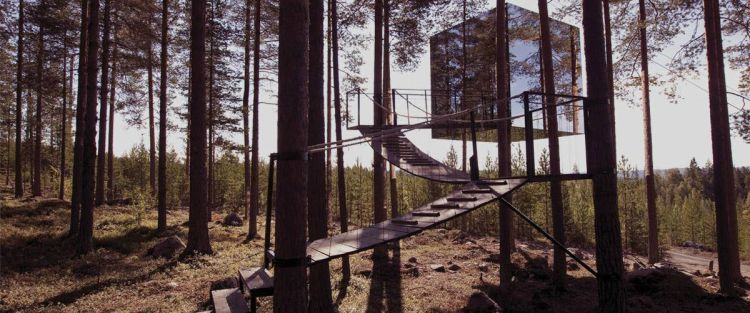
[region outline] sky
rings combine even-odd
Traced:
[[[677,103],[670,102],[659,87],[652,88],[651,104],[654,168],[661,169],[686,167],[693,157],[701,165],[710,160],[712,155],[708,100],[706,75],[701,75],[679,84],[677,91],[682,97]],[[630,163],[639,169],[643,169],[644,157],[642,111],[640,107],[631,107],[623,101],[616,101],[615,111],[616,119],[617,154],[628,159]],[[259,140],[261,157],[265,159],[268,155],[276,150],[277,107],[273,104],[276,100],[267,90],[261,97],[261,104],[259,108],[260,132]],[[142,143],[148,146],[148,129],[128,126],[123,117],[115,114],[115,155],[122,156],[135,145]],[[427,51],[420,59],[419,66],[412,72],[392,71],[392,87],[399,89],[430,89],[429,55]],[[452,145],[460,155],[461,141],[432,139],[428,130],[415,130],[406,135],[420,148],[438,160],[444,160]],[[573,166],[585,164],[582,135],[560,138],[562,172],[570,172]],[[373,152],[366,144],[345,148],[345,162],[350,165],[355,163],[370,164]],[[750,166],[750,145],[737,137],[732,137],[733,158],[735,166]],[[365,62],[360,72],[369,79],[366,88],[371,89],[373,66],[372,58],[373,50],[371,45],[362,54]],[[184,156],[185,145],[184,132],[170,132],[167,140],[169,147]],[[478,151],[480,165],[489,156],[495,159],[497,149],[494,143],[479,144]],[[667,55],[654,55],[650,68],[652,73],[657,74],[666,72],[660,65],[669,63]],[[730,91],[738,87],[739,73],[726,67],[727,85]],[[537,12],[536,1],[517,0],[508,2]],[[344,130],[344,139],[359,136],[357,131]],[[177,97],[171,105],[187,105],[185,97]],[[536,140],[535,149],[538,155],[545,145],[544,141]],[[241,132],[232,137],[237,142],[242,142]],[[554,12],[554,2],[550,10]]]

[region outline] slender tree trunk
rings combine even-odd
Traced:
[[[148,42],[147,57],[147,67],[148,101],[149,144],[149,177],[150,195],[153,197],[156,193],[156,164],[155,145],[154,102],[154,94],[153,87],[154,83],[153,74],[153,41]]]
[[[37,67],[36,88],[37,96],[34,128],[35,130],[33,160],[33,169],[32,192],[33,196],[42,196],[41,186],[42,142],[42,130],[43,126],[42,121],[42,115],[44,96],[43,94],[44,66],[45,55],[44,50],[44,27],[40,26],[38,36]],[[40,5],[44,8],[44,1],[42,1]]]
[[[382,72],[383,58],[383,0],[375,0],[375,35],[374,64],[373,97],[375,102],[373,106],[374,112],[374,125],[375,129],[382,128],[385,124],[385,113],[380,106],[383,104]],[[371,143],[374,149],[373,158],[373,211],[374,223],[383,222],[387,217],[385,202],[385,167],[384,160],[381,154],[382,146],[382,140],[376,136]],[[384,246],[377,246],[373,252],[373,259],[385,259],[387,252]]]
[[[74,154],[71,203],[71,219],[69,233],[70,236],[77,235],[80,227],[81,189],[83,150],[83,129],[85,125],[84,114],[86,110],[86,95],[87,55],[88,29],[88,0],[81,0],[81,24],[79,48],[77,96],[76,117],[76,125],[74,147]]]
[[[86,101],[85,126],[83,140],[83,154],[81,184],[81,219],[78,242],[77,243],[77,254],[81,255],[89,253],[93,250],[94,199],[94,185],[96,158],[96,126],[97,114],[96,109],[97,101],[96,97],[97,81],[97,66],[87,66],[86,87]],[[88,38],[87,60],[93,65],[97,64],[99,39],[99,1],[91,1],[89,4],[90,19],[88,21]]]
[[[588,99],[585,104],[587,111],[587,122],[591,131],[587,135],[587,169],[592,177],[595,223],[597,270],[599,274],[598,283],[598,300],[600,312],[624,312],[624,301],[622,247],[619,217],[618,213],[615,138],[614,125],[611,119],[614,110],[613,103],[609,101],[607,68],[602,11],[602,0],[582,0],[585,56],[586,63]]]
[[[107,133],[108,137],[107,144],[108,144],[107,163],[107,174],[108,178],[107,183],[107,198],[114,199],[115,195],[114,182],[115,178],[114,173],[114,151],[113,147],[114,131],[114,121],[116,106],[116,91],[117,73],[118,51],[117,41],[118,39],[118,33],[117,12],[118,8],[117,1],[114,3],[113,12],[115,20],[113,24],[113,46],[111,60],[112,65],[110,90],[108,129]]]
[[[332,56],[331,33],[331,2],[326,0],[327,9],[326,26],[327,43],[326,48],[326,93],[326,142],[329,143],[333,142],[332,135]],[[331,148],[325,151],[326,155],[326,207],[330,209],[333,196],[333,186],[332,157],[334,152]]]
[[[462,0],[462,5],[462,48],[461,83],[462,90],[461,99],[461,107],[466,110],[467,106],[466,103],[467,99],[466,97],[467,87],[467,80],[466,69],[468,64],[467,55],[467,49],[466,45],[467,33],[466,27],[467,21],[467,15],[466,0]],[[466,129],[461,127],[462,153],[461,170],[465,172],[467,171],[466,165],[467,161],[467,146]],[[461,218],[462,230],[466,230],[465,224],[466,218]]]
[[[303,157],[308,143],[307,133],[308,105],[308,58],[307,54],[308,42],[308,1],[298,0],[281,0],[279,6],[279,55],[278,144],[278,151],[286,157],[278,163],[278,173],[277,194],[285,196],[278,197],[275,228],[276,238],[276,260],[288,260],[297,265],[275,267],[275,290],[273,300],[274,313],[284,312],[303,313],[307,312],[306,270],[304,263],[306,253],[305,232],[307,201],[307,176],[308,164]]]
[[[254,34],[253,51],[254,58],[253,61],[253,91],[252,136],[251,176],[250,179],[250,205],[251,223],[248,234],[252,233],[258,222],[252,222],[257,218],[260,204],[259,181],[259,146],[258,142],[259,130],[259,96],[260,90],[259,86],[260,82],[259,70],[260,64],[260,50],[261,34],[260,30],[261,14],[261,0],[255,0],[254,14],[254,25],[253,30]]]
[[[496,0],[496,52],[496,92],[498,118],[509,119],[511,114],[509,101],[507,100],[508,90],[509,71],[507,49],[507,9],[505,0]],[[500,288],[505,293],[509,291],[512,277],[512,269],[511,256],[514,245],[512,234],[513,224],[513,212],[506,205],[501,205],[499,217],[500,233]],[[512,164],[511,145],[511,120],[502,120],[497,123],[498,151],[498,161],[499,177],[510,177]]]
[[[642,101],[644,141],[645,159],[645,166],[644,170],[648,218],[648,260],[651,265],[659,261],[659,253],[656,200],[655,178],[653,171],[653,155],[650,105],[650,84],[649,79],[647,34],[646,27],[646,15],[645,0],[639,0],[639,28],[641,64]]]
[[[34,121],[35,110],[34,99],[32,93],[32,89],[27,89],[26,128],[26,137],[27,135],[26,144],[26,154],[32,156],[31,158],[27,158],[29,163],[27,164],[29,175],[28,180],[29,188],[32,188],[34,181],[34,162],[35,160],[33,156],[35,148],[34,134],[35,128],[35,119]]]
[[[390,0],[383,0],[384,6],[384,18],[383,22],[384,26],[384,31],[383,35],[384,39],[383,48],[383,91],[384,107],[390,110],[387,121],[388,125],[394,125],[396,118],[395,108],[393,106],[395,99],[391,99],[391,76],[390,43],[390,29],[389,25],[390,21]],[[389,187],[390,195],[391,217],[396,217],[399,215],[398,208],[398,190],[395,166],[389,163]]]
[[[213,253],[210,245],[207,221],[208,216],[206,186],[206,106],[205,49],[205,38],[206,0],[191,0],[190,56],[191,83],[190,114],[190,128],[188,133],[190,144],[190,201],[188,241],[182,256],[184,257],[196,253],[209,254]]]
[[[168,58],[168,14],[169,0],[162,0],[161,46],[160,65],[160,93],[159,100],[160,104],[159,119],[159,147],[158,170],[158,230],[162,231],[166,230],[167,224],[167,175],[166,171],[167,151],[167,105],[167,88],[168,74],[167,70]]]
[[[216,108],[215,105],[214,100],[215,58],[214,50],[215,42],[214,40],[215,6],[214,2],[211,2],[208,33],[209,39],[209,50],[208,69],[209,73],[208,92],[208,173],[208,204],[206,208],[208,211],[208,221],[212,221],[212,214],[214,203],[215,192],[214,163],[214,128]]]
[[[552,177],[550,184],[550,194],[552,209],[553,231],[555,239],[565,245],[564,212],[561,181],[559,180],[560,170],[560,162],[558,132],[557,110],[555,96],[550,96],[555,94],[555,85],[554,68],[552,50],[552,40],[550,32],[549,18],[546,0],[539,0],[540,26],[541,30],[542,62],[544,70],[544,88],[546,93],[545,100],[548,130],[550,173]],[[554,251],[553,274],[553,284],[555,288],[560,290],[565,289],[565,282],[567,265],[565,251],[555,245]]]
[[[604,22],[606,53],[607,83],[609,100],[614,108],[615,102],[614,85],[613,50],[612,45],[611,22],[610,13],[609,0],[602,0],[603,6]],[[612,119],[611,123],[614,123],[614,117],[612,114],[611,119]]]
[[[22,97],[23,91],[23,76],[24,58],[23,54],[24,46],[24,0],[19,0],[18,9],[19,10],[18,25],[17,56],[16,88],[15,137],[15,183],[14,194],[15,198],[21,198],[23,195],[23,176],[22,141],[23,101]]]
[[[316,145],[325,143],[324,86],[324,0],[310,0],[309,5],[310,18],[309,31],[308,92],[309,98],[308,145]],[[316,180],[308,180],[307,192],[308,218],[308,236],[310,241],[328,237],[328,218],[326,184],[322,184]],[[330,272],[328,261],[310,267],[309,273],[310,287],[309,312],[333,312],[333,301],[331,295]],[[322,177],[327,176],[325,158],[325,152],[309,154],[308,175],[312,177]]]
[[[109,74],[110,40],[111,19],[110,17],[111,5],[110,0],[104,0],[104,17],[102,41],[102,51],[101,55],[102,59],[101,67],[102,71],[100,92],[99,127],[98,145],[96,183],[95,201],[96,207],[105,203],[105,195],[104,191],[105,181],[106,145],[107,125],[107,105],[109,86]]]
[[[339,62],[338,53],[339,49],[338,34],[338,23],[337,2],[334,0],[329,0],[331,9],[332,56],[333,60],[334,108],[335,130],[335,138],[338,143],[342,140],[342,121],[340,91],[339,68]],[[342,146],[338,146],[336,150],[337,172],[337,180],[336,180],[341,232],[343,233],[348,231],[348,211],[346,199],[346,182],[345,175],[344,154]],[[350,278],[350,265],[348,255],[342,258],[342,281],[347,282]]]
[[[67,99],[68,101],[67,88],[67,54],[68,50],[67,45],[67,32],[64,32],[63,37],[63,58],[62,62],[63,66],[62,74],[63,78],[62,89],[62,98],[61,121],[60,146],[60,177],[59,184],[58,199],[62,200],[64,199],[65,183],[66,163],[65,153],[66,155],[66,141],[67,137],[66,133],[67,121]],[[8,136],[10,136],[9,132]]]
[[[242,109],[243,117],[243,135],[244,145],[243,149],[244,165],[244,183],[243,187],[244,193],[245,216],[249,223],[248,234],[248,239],[254,239],[257,234],[257,222],[254,214],[252,214],[251,207],[250,183],[251,177],[250,154],[250,134],[249,115],[250,61],[251,11],[251,0],[246,0],[244,11],[245,17],[244,40],[243,49],[244,47],[243,82],[243,105]]]
[[[721,290],[726,293],[734,294],[734,285],[742,281],[739,259],[735,185],[729,126],[729,122],[725,80],[723,48],[719,10],[719,4],[717,0],[704,0],[704,17],[705,21],[709,87],[709,97],[712,144],[714,168],[713,172],[716,215],[716,227],[719,262],[719,274]]]

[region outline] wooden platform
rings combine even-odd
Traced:
[[[246,313],[250,312],[243,295],[239,288],[228,288],[230,289],[213,290],[211,294],[215,312],[218,313]]]
[[[307,247],[307,254],[311,264],[323,262],[346,255],[367,250],[375,246],[398,240],[418,234],[425,229],[437,226],[472,211],[496,200],[498,196],[502,196],[511,192],[525,183],[526,179],[507,179],[505,184],[496,181],[489,184],[482,184],[481,187],[474,183],[469,183],[446,196],[438,199],[402,216],[363,228],[310,242]]]

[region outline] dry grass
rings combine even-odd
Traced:
[[[0,272],[0,311],[18,312],[192,312],[210,308],[209,287],[212,281],[235,276],[238,269],[261,265],[262,239],[245,242],[245,227],[224,227],[214,222],[209,225],[214,255],[197,257],[184,263],[145,256],[147,250],[162,238],[173,235],[186,238],[187,211],[172,211],[168,217],[171,227],[166,233],[155,233],[156,211],[147,211],[140,226],[137,222],[135,209],[127,207],[102,207],[95,211],[95,252],[83,258],[74,257],[74,242],[66,237],[69,213],[65,206],[49,206],[40,209],[35,201],[4,200],[0,213],[0,246],[2,253]],[[532,260],[551,256],[548,245],[527,244],[514,255],[514,262],[520,269],[512,293],[502,300],[498,294],[497,242],[491,238],[465,238],[458,231],[430,230],[401,242],[400,255],[386,262],[373,263],[368,252],[352,255],[352,279],[347,285],[342,285],[339,259],[331,262],[334,301],[339,312],[459,312],[473,291],[481,289],[500,302],[508,312],[595,312],[596,281],[583,270],[570,271],[568,291],[559,295],[548,287],[548,281],[540,275],[529,277],[526,264]],[[714,295],[717,285],[713,279],[688,276],[676,272],[668,274],[646,291],[628,285],[630,311],[659,312],[733,312],[750,311],[747,300],[733,300]],[[462,268],[457,271],[436,272],[430,269],[429,264],[457,264]],[[271,303],[269,298],[260,301],[260,312],[270,311]],[[415,256],[418,275],[406,265]],[[222,215],[214,214],[213,221],[221,220]],[[486,266],[486,272],[480,271],[480,265]]]

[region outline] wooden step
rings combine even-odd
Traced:
[[[402,220],[396,219],[391,222],[395,224],[406,225],[417,225],[418,223],[418,221],[414,220]]]
[[[273,276],[271,274],[267,269],[256,267],[257,268],[244,269],[240,270],[239,273],[240,278],[243,288],[252,295],[257,297],[264,296],[269,296],[273,294],[274,282]]]
[[[458,204],[454,203],[442,203],[438,204],[433,204],[432,203],[431,208],[440,209],[447,209],[460,208],[460,206]]]
[[[446,199],[446,200],[450,202],[472,202],[477,200],[477,198],[475,197],[450,197]]]
[[[504,181],[479,181],[478,180],[477,185],[489,186],[502,185],[507,185],[508,183],[509,182],[502,180]]]
[[[215,313],[246,313],[250,312],[246,302],[239,288],[231,288],[227,289],[215,290],[211,292],[212,301],[214,306]]]
[[[430,211],[414,211],[416,212],[412,212],[411,215],[415,216],[432,217],[436,217],[440,216],[440,212]]]
[[[482,188],[478,189],[470,189],[462,190],[462,193],[467,194],[477,194],[492,193],[493,191],[492,189],[488,188]]]

